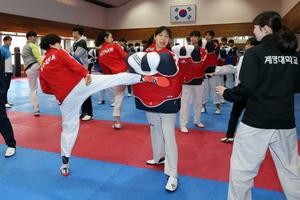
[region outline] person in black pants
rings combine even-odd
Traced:
[[[4,73],[5,73],[4,63],[4,59],[0,51],[0,132],[4,139],[6,144],[8,147],[5,154],[6,157],[10,157],[14,155],[16,151],[16,142],[14,138],[14,135],[12,127],[9,119],[7,116],[5,104],[6,102],[6,88],[5,77]]]
[[[72,36],[75,40],[72,46],[69,51],[74,58],[87,69],[91,72],[91,67],[90,62],[88,59],[88,50],[86,40],[88,39],[83,35],[84,33],[84,29],[83,27],[79,25],[75,25],[72,30]],[[82,112],[80,116],[81,120],[84,121],[88,121],[93,119],[93,112],[91,96],[86,99],[82,105]]]
[[[232,108],[232,110],[230,114],[230,117],[226,134],[226,137],[221,139],[222,142],[226,142],[226,143],[235,141],[234,140],[234,133],[235,133],[239,118],[246,107],[247,101],[247,99],[245,99],[238,102],[234,102]],[[246,50],[260,43],[255,39],[257,38],[249,38],[246,42],[245,48]],[[239,61],[237,68],[237,75],[238,75],[240,70],[243,59],[243,56],[242,56]],[[237,76],[236,79],[236,85],[237,85],[239,80]]]

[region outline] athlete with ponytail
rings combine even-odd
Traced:
[[[113,38],[111,33],[107,31],[106,31],[98,33],[98,34],[95,41],[96,46],[100,46],[100,49],[98,55],[98,60],[101,68],[104,74],[117,74],[122,72],[126,72],[128,69],[124,60],[126,58],[127,54],[118,43],[113,43]],[[116,119],[115,123],[113,124],[112,128],[117,129],[121,129],[120,118],[122,106],[122,101],[124,96],[124,92],[127,86],[128,85],[120,85],[115,87],[115,99],[114,106],[113,115]]]
[[[283,25],[281,16],[277,12],[269,11],[260,14],[253,20],[254,28],[254,33],[260,44],[247,50],[245,54],[240,73],[240,84],[233,88],[227,89],[222,86],[216,87],[216,92],[223,95],[226,100],[233,102],[237,102],[242,100],[248,98],[245,113],[237,131],[232,153],[230,167],[230,175],[228,197],[229,200],[235,200],[239,199],[248,200],[252,199],[252,190],[254,178],[258,173],[259,168],[266,155],[266,152],[269,147],[285,196],[288,200],[292,200],[300,199],[300,162],[294,112],[294,96],[295,92],[300,92],[300,70],[299,66],[300,54],[296,51],[298,44],[295,34]]]

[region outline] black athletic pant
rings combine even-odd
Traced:
[[[6,95],[7,93],[5,80],[4,69],[4,62],[2,59],[2,55],[0,54],[0,98],[0,132],[4,139],[7,146],[10,147],[15,147],[16,145],[16,141],[15,141],[12,127],[10,121],[7,116],[5,104],[6,103]]]
[[[81,107],[82,109],[82,113],[92,116],[93,116],[93,112],[92,103],[91,97],[88,97],[84,102]]]
[[[226,137],[231,138],[235,137],[234,136],[239,118],[241,115],[241,114],[245,108],[246,107],[247,99],[245,99],[243,100],[238,102],[234,102],[232,108],[232,110],[230,114],[230,118],[229,120],[228,127],[226,135]]]
[[[5,88],[6,90],[5,103],[8,103],[7,94],[8,96],[8,89],[9,91],[11,81],[12,73],[5,73],[5,85],[6,87]]]
[[[128,93],[132,94],[131,93],[132,89],[132,86],[130,85],[127,86]]]

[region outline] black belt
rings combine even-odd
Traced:
[[[33,64],[34,66],[34,64],[38,62],[34,62],[30,64],[25,68],[25,71],[31,68]]]

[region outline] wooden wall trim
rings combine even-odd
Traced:
[[[173,38],[183,38],[188,36],[191,31],[195,30],[199,30],[203,37],[207,30],[213,30],[215,33],[215,37],[220,37],[227,36],[225,37],[240,36],[252,36],[253,34],[253,27],[252,23],[236,23],[232,24],[226,24],[204,25],[182,26],[172,27],[168,27],[171,29]],[[157,28],[144,28],[142,29],[130,29],[110,30],[110,31],[113,35],[114,39],[117,40],[120,38],[125,38],[128,40],[141,40],[150,38]]]
[[[52,21],[46,20],[27,17],[15,15],[8,14],[4,13],[0,13],[0,31],[26,33],[31,30],[35,31],[38,35],[45,35],[50,33],[54,33],[64,37],[72,37],[72,27],[76,24],[71,24]],[[89,38],[94,39],[97,33],[102,30],[96,28],[88,27],[84,27],[85,31],[85,36]]]
[[[300,2],[299,2],[283,17],[283,21],[285,25],[286,26],[291,29],[297,34],[300,34]]]

